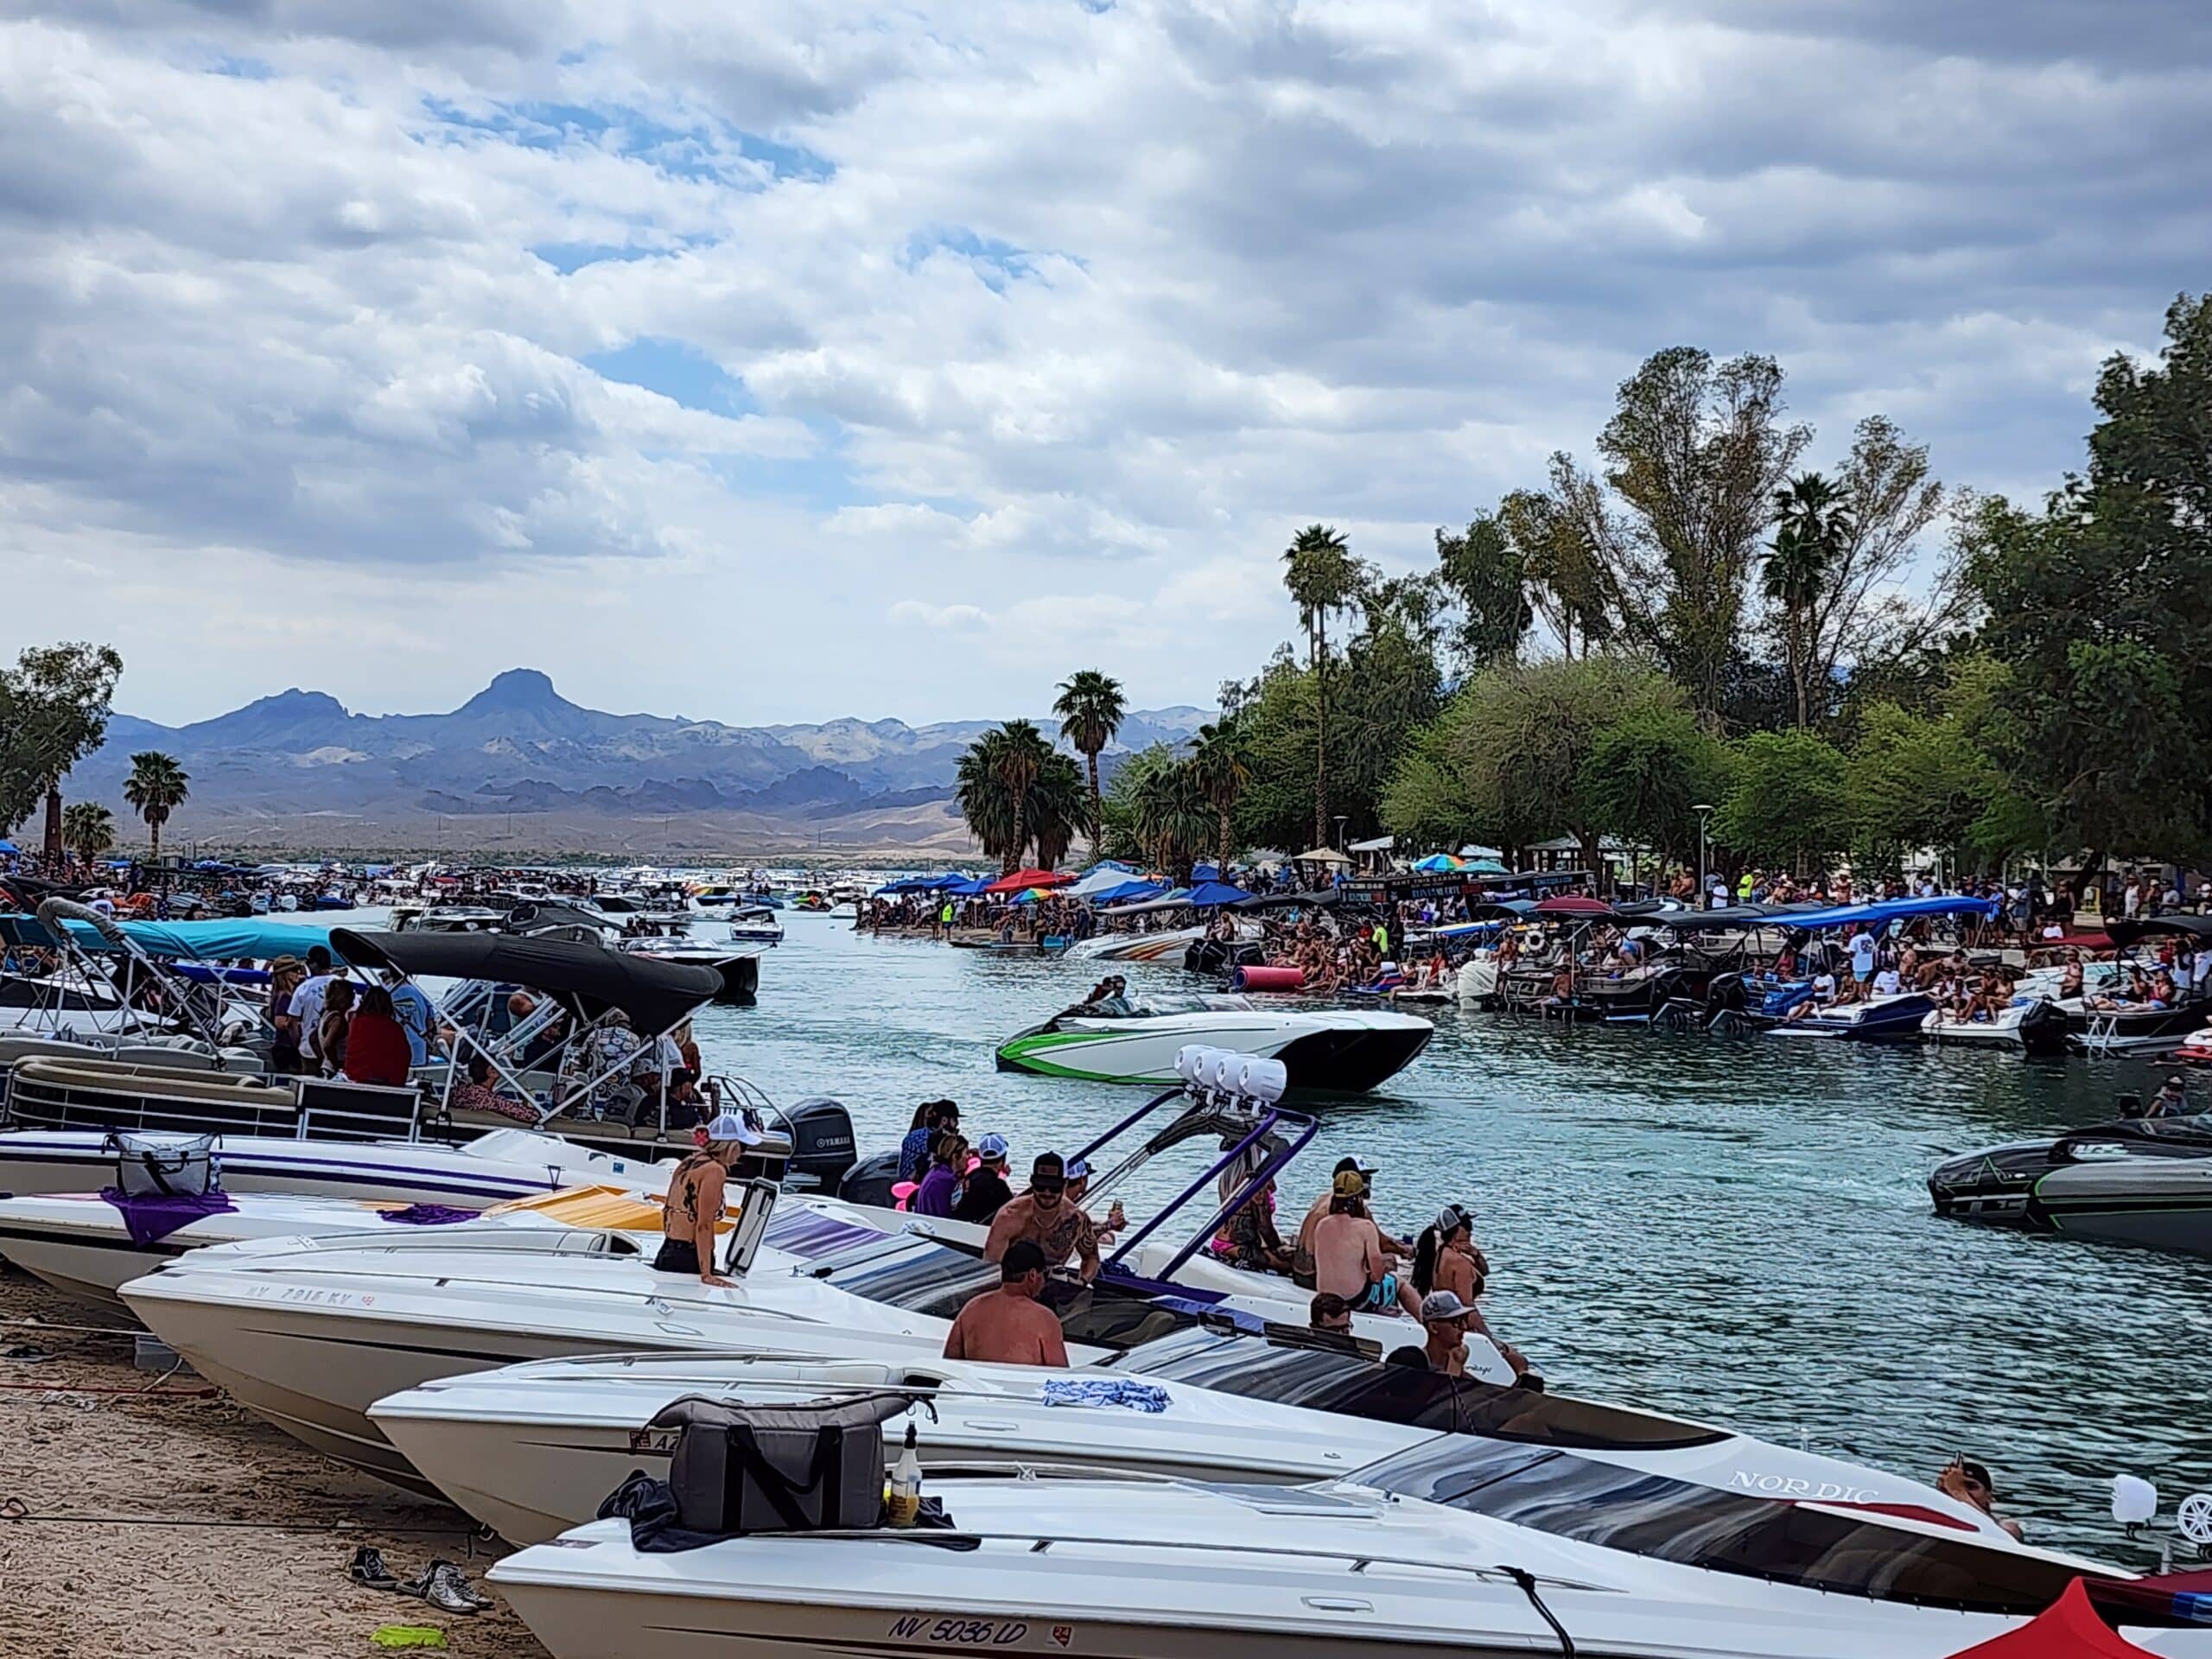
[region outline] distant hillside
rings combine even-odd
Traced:
[[[131,752],[155,747],[176,756],[192,777],[192,798],[166,834],[172,843],[195,838],[263,849],[381,847],[634,852],[642,861],[683,852],[818,850],[957,852],[969,844],[950,802],[957,755],[994,721],[954,721],[914,728],[895,719],[748,728],[675,716],[607,714],[563,699],[544,672],[518,667],[448,714],[355,715],[327,694],[294,688],[202,721],[171,728],[118,713],[103,748],[71,774],[67,794],[106,801],[129,825],[121,789]],[[1181,707],[1132,713],[1109,757],[1188,738],[1208,711]]]

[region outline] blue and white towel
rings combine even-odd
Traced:
[[[1164,1413],[1172,1400],[1168,1391],[1158,1385],[1126,1379],[1093,1378],[1046,1380],[1042,1388],[1042,1400],[1047,1406],[1096,1407],[1120,1407],[1149,1414]]]

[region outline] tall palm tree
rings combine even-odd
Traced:
[[[965,823],[986,856],[1002,860],[1002,869],[1011,870],[1015,865],[1003,862],[1014,835],[1013,802],[1004,791],[999,777],[1000,759],[1007,741],[1002,728],[984,733],[961,756],[957,764],[956,800]]]
[[[1203,724],[1196,734],[1189,761],[1198,786],[1217,813],[1217,869],[1225,881],[1231,848],[1231,814],[1237,797],[1250,782],[1251,774],[1243,746],[1242,734],[1232,719]]]
[[[1839,489],[1818,473],[1806,473],[1774,494],[1777,533],[1761,569],[1763,594],[1780,610],[1785,663],[1795,691],[1797,726],[1802,730],[1809,725],[1811,676],[1819,601],[1856,527]]]
[[[1140,785],[1135,801],[1138,835],[1148,859],[1185,884],[1190,880],[1196,855],[1202,849],[1213,826],[1211,805],[1192,763],[1186,760],[1151,771]]]
[[[1027,720],[1005,721],[1001,728],[1003,742],[997,751],[995,763],[996,780],[1012,804],[1011,844],[1002,855],[1002,872],[1011,874],[1017,867],[1032,832],[1028,814],[1031,791],[1053,752],[1038,728]]]
[[[1098,755],[1115,736],[1128,710],[1120,683],[1096,669],[1077,671],[1061,685],[1052,712],[1061,719],[1060,734],[1087,763],[1090,807],[1088,823],[1091,856],[1098,857],[1103,806]]]
[[[175,758],[156,751],[137,753],[130,756],[132,768],[124,785],[124,796],[149,826],[153,861],[158,862],[161,855],[161,830],[176,808],[188,799],[189,779]]]
[[[88,861],[113,847],[116,840],[114,815],[108,807],[94,802],[83,801],[68,804],[63,813],[62,830],[64,843]]]
[[[1326,620],[1330,613],[1348,607],[1363,586],[1367,573],[1361,562],[1351,556],[1344,537],[1332,528],[1315,523],[1299,532],[1285,555],[1285,586],[1296,604],[1308,634],[1309,664],[1314,680],[1316,701],[1315,807],[1314,845],[1325,846],[1328,834],[1328,798],[1326,759]]]

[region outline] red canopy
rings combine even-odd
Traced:
[[[2082,1580],[2076,1579],[2048,1610],[2024,1625],[1953,1656],[1953,1659],[2150,1659],[2149,1651],[2125,1640],[2106,1623],[2092,1605]]]
[[[986,894],[1024,891],[1038,887],[1052,887],[1068,884],[1076,879],[1073,874],[1032,868],[1012,873],[987,886],[982,890]]]
[[[1604,901],[1586,895],[1564,893],[1545,898],[1535,907],[1538,914],[1550,916],[1582,916],[1590,917],[1610,916],[1613,913],[1612,907]]]

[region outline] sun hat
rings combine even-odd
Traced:
[[[707,1138],[710,1143],[734,1143],[749,1147],[760,1144],[763,1137],[739,1114],[725,1111],[717,1115],[706,1127]]]

